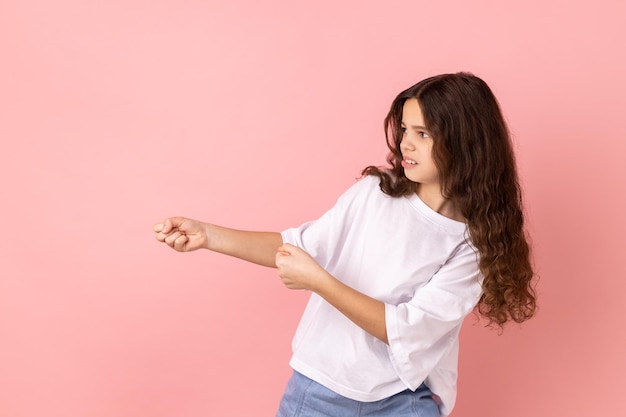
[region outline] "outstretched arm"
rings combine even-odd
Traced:
[[[278,273],[286,287],[290,289],[305,289],[315,292],[357,325],[388,345],[385,315],[385,304],[342,283],[325,270],[309,255],[304,250],[289,244],[284,244],[278,250],[276,257],[276,265],[278,269]]]
[[[154,226],[157,240],[165,243],[176,251],[185,252],[201,249],[206,249],[242,259],[250,262],[269,267],[276,267],[276,251],[283,244],[281,234],[274,232],[261,232],[245,231],[227,228],[191,219],[180,217],[168,218]]]

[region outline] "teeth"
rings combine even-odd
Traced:
[[[411,164],[416,165],[417,163],[415,161],[409,160],[405,160],[405,162]]]

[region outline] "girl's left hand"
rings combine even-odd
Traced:
[[[283,244],[278,250],[276,257],[276,266],[278,270],[278,274],[286,287],[290,289],[304,289],[314,291],[321,285],[325,278],[329,276],[327,272],[307,253],[303,250],[291,244]]]

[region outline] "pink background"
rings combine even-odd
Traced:
[[[210,253],[176,254],[153,239],[152,224],[169,215],[184,215],[240,228],[279,230],[318,217],[368,164],[384,162],[382,120],[394,95],[425,76],[467,69],[486,79],[499,98],[515,140],[540,281],[538,317],[523,326],[511,326],[500,337],[470,317],[463,331],[458,403],[453,415],[490,417],[624,415],[626,268],[623,263],[626,244],[625,200],[626,104],[625,1],[360,1],[293,1],[1,0],[0,9],[0,91],[1,185],[0,292],[0,417],[77,417],[272,416],[290,372],[288,365],[291,338],[307,294],[285,290],[273,271]]]

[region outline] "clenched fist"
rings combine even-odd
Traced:
[[[172,217],[166,219],[162,223],[154,224],[154,230],[158,241],[163,242],[177,251],[186,252],[208,247],[208,238],[205,223],[199,221],[181,217]]]

